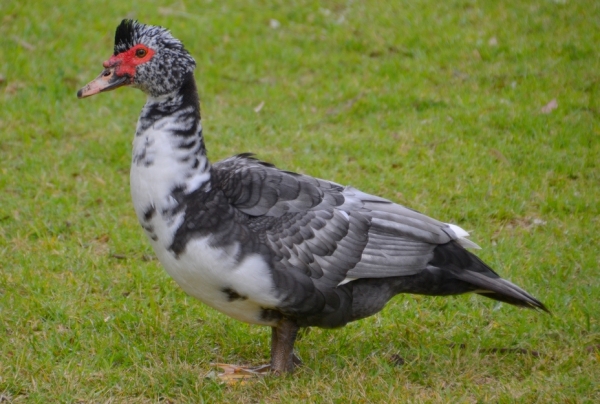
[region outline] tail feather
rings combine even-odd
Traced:
[[[534,309],[539,309],[549,313],[549,311],[544,304],[521,288],[510,282],[501,278],[490,278],[478,272],[474,272],[469,270],[463,270],[459,271],[452,271],[454,276],[461,280],[477,287],[476,293],[489,298],[514,305]]]
[[[437,246],[434,252],[434,257],[430,264],[448,273],[451,277],[470,285],[469,290],[489,298],[518,306],[534,309],[538,309],[550,313],[543,303],[538,300],[527,292],[514,284],[502,278],[487,265],[476,256],[465,249],[455,242],[452,242]]]

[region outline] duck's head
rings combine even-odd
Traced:
[[[114,54],[107,60],[103,64],[104,69],[99,76],[78,91],[77,96],[83,98],[102,92],[112,90],[122,86],[131,86],[140,89],[150,96],[157,97],[169,94],[179,89],[184,81],[185,77],[195,69],[195,62],[179,40],[173,37],[167,29],[157,26],[144,25],[133,20],[125,19],[117,28],[115,34]]]

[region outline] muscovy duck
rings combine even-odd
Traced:
[[[470,235],[458,226],[441,222],[383,198],[367,194],[349,186],[281,170],[246,153],[212,164],[208,161],[203,137],[198,96],[194,77],[195,61],[182,44],[166,29],[126,19],[117,27],[113,55],[103,63],[104,69],[97,78],[78,91],[79,99],[127,85],[139,89],[148,95],[135,131],[130,178],[132,198],[138,218],[164,268],[185,292],[223,313],[244,322],[272,327],[271,371],[278,373],[292,372],[298,361],[292,349],[299,327],[335,328],[377,313],[397,294],[451,295],[474,292],[509,304],[548,311],[541,302],[519,287],[501,277],[466,248],[477,246],[466,238]]]

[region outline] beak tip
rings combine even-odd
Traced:
[[[79,99],[83,98],[83,92],[82,90],[84,89],[79,89],[77,92],[77,96]]]

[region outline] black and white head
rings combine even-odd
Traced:
[[[173,37],[167,29],[157,26],[145,25],[133,20],[125,19],[117,28],[115,34],[114,54],[111,58],[103,63],[104,71],[94,80],[78,91],[78,97],[82,98],[123,86],[131,86],[140,89],[150,96],[158,97],[172,93],[180,88],[188,74],[192,73],[195,67],[195,62],[179,40]]]

